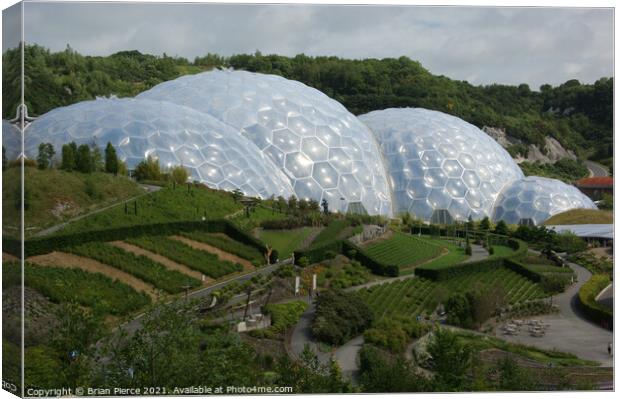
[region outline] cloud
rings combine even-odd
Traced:
[[[559,84],[571,78],[590,83],[603,76],[613,76],[613,9],[564,8],[517,8],[293,5],[272,5],[84,3],[25,3],[26,41],[61,51],[68,43],[82,54],[105,55],[122,50],[136,49],[146,53],[178,55],[191,59],[209,52],[227,55],[259,51],[291,56],[301,53],[312,55],[332,55],[349,58],[377,58],[406,56],[419,61],[432,72],[476,84],[501,83],[510,84],[527,83],[534,89],[544,83]]]

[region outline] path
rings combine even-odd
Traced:
[[[589,171],[590,175],[590,177],[605,177],[609,175],[608,169],[605,166],[598,163],[591,161],[587,160],[584,162]]]
[[[485,248],[480,245],[472,244],[470,244],[472,249],[472,255],[468,259],[461,263],[468,263],[480,261],[485,259],[489,257],[489,253],[488,252]]]
[[[292,259],[289,258],[278,263],[261,267],[252,272],[232,277],[227,280],[218,283],[189,293],[187,298],[192,299],[206,298],[214,291],[222,288],[234,282],[238,282],[241,283],[248,280],[257,275],[263,275],[271,273],[283,265],[292,263]],[[146,315],[143,313],[138,315],[130,321],[123,324],[119,327],[123,329],[130,334],[138,330],[142,324],[142,318]]]
[[[62,223],[55,225],[37,232],[34,236],[38,237],[52,234],[63,228],[70,223],[77,221],[84,218],[104,211],[129,201],[132,201],[149,194],[153,192],[159,191],[162,187],[158,186],[139,184],[147,191],[134,197],[127,198],[109,205],[92,211],[84,214],[79,215],[68,220]]]
[[[577,274],[577,282],[562,293],[553,297],[553,303],[557,305],[560,313],[556,314],[534,317],[549,326],[544,337],[531,337],[527,332],[516,335],[503,335],[498,332],[498,336],[508,341],[517,342],[546,349],[555,349],[566,352],[572,353],[583,359],[600,362],[602,366],[613,366],[613,358],[609,357],[607,351],[608,342],[613,342],[613,332],[603,328],[583,318],[577,306],[578,292],[582,285],[590,279],[591,273],[581,266],[567,261],[567,265]]]

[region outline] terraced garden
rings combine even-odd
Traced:
[[[367,253],[381,262],[389,264],[394,264],[402,268],[409,266],[414,266],[440,256],[448,251],[447,247],[440,243],[399,232],[394,232],[390,238],[370,245],[366,248]]]
[[[412,278],[374,286],[359,290],[358,294],[369,306],[378,318],[394,315],[416,316],[424,313],[433,311],[441,298],[451,294],[473,290],[483,290],[488,287],[500,285],[504,287],[507,301],[512,304],[527,300],[541,298],[547,296],[539,285],[516,273],[504,267],[500,267],[491,271],[481,272],[476,272],[446,280],[436,282],[422,278]]]
[[[221,260],[214,254],[193,248],[186,244],[163,236],[150,236],[146,237],[135,238],[126,240],[129,243],[160,255],[200,272],[208,276],[216,279],[225,275],[244,270],[243,267],[239,264]]]
[[[83,306],[89,307],[110,315],[122,316],[138,310],[150,303],[150,297],[144,293],[140,293],[129,286],[99,273],[91,273],[77,269],[42,266],[25,263],[25,285],[34,289],[55,303],[75,302]],[[3,286],[17,285],[21,284],[20,267],[19,263],[4,263],[2,268],[3,280]]]
[[[262,253],[255,248],[244,244],[235,240],[224,234],[220,233],[208,233],[201,231],[195,231],[193,232],[182,232],[178,234],[182,236],[198,242],[204,243],[220,249],[224,251],[258,264],[264,263],[264,258]]]
[[[106,243],[96,242],[85,244],[68,248],[68,252],[78,255],[93,259],[110,266],[117,268],[138,278],[160,289],[172,294],[184,291],[186,287],[192,288],[200,286],[201,282],[194,278],[177,271],[168,269],[164,266],[142,255],[136,255]]]

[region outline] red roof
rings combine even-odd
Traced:
[[[613,177],[591,177],[589,178],[584,178],[577,181],[576,184],[579,187],[608,187],[613,188]]]

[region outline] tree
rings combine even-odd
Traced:
[[[466,227],[467,231],[474,231],[475,227],[474,222],[470,214],[466,223]]]
[[[481,220],[479,228],[483,231],[489,231],[491,226],[490,225],[490,221],[488,216],[486,216]]]
[[[236,203],[243,197],[243,193],[239,188],[235,188],[231,193],[234,201]]]
[[[39,169],[45,169],[49,168],[53,157],[55,153],[52,143],[40,143],[38,149],[37,161],[37,165]]]
[[[278,196],[276,201],[276,205],[279,212],[282,213],[286,206],[287,206],[287,202],[285,198],[282,196]]]
[[[170,173],[172,181],[176,183],[177,184],[182,184],[188,181],[189,175],[188,171],[182,166],[176,166],[172,168]]]
[[[301,213],[305,213],[308,209],[309,208],[308,201],[305,199],[300,199],[298,202],[298,208]]]
[[[327,200],[325,199],[324,198],[321,202],[321,206],[325,215],[328,215],[329,213],[329,205]]]
[[[432,337],[428,345],[427,350],[430,356],[432,364],[432,369],[435,373],[433,380],[436,390],[450,392],[460,392],[468,390],[468,372],[472,366],[472,359],[473,351],[471,347],[465,344],[459,342],[457,334],[444,328],[436,327]]]
[[[498,389],[502,391],[525,391],[536,390],[537,388],[536,384],[528,371],[517,364],[517,362],[511,357],[509,356],[502,359],[497,362],[497,369],[499,373],[498,384]]]
[[[76,169],[76,164],[77,148],[74,142],[67,144],[63,145],[61,151],[61,168],[67,171],[71,171]]]
[[[315,199],[310,199],[308,202],[308,209],[313,212],[316,212],[320,209],[318,201],[314,200]]]
[[[494,233],[500,235],[508,235],[508,228],[506,223],[502,220],[501,220],[496,224],[495,228]]]
[[[119,161],[114,146],[109,142],[108,142],[105,149],[105,171],[112,174],[117,175],[119,170]]]
[[[92,171],[96,172],[100,172],[105,170],[104,160],[102,156],[100,148],[97,145],[93,144],[92,147],[91,159],[92,161]]]
[[[93,162],[90,147],[84,144],[77,147],[76,164],[76,170],[83,173],[89,173],[93,171]]]
[[[297,202],[298,204],[297,198],[293,195],[291,195],[288,200],[288,209],[289,213],[295,213],[297,209]]]
[[[161,171],[158,159],[148,156],[147,159],[142,161],[136,165],[134,172],[136,179],[143,181],[144,180],[150,180],[159,181],[161,178]]]

